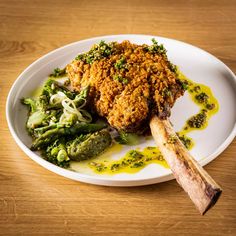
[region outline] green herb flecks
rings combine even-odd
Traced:
[[[169,68],[172,72],[176,73],[177,71],[177,66],[172,63],[169,61],[168,60],[169,64]]]
[[[193,91],[197,93],[201,91],[201,87],[198,85],[193,87]]]
[[[142,161],[138,161],[140,162],[136,162],[130,167],[133,168],[138,168],[144,165],[144,162]]]
[[[152,45],[145,48],[148,52],[152,53],[156,53],[162,55],[166,55],[167,50],[164,48],[163,44],[161,44],[159,45],[157,41],[153,38],[152,40],[153,44]]]
[[[106,167],[103,163],[95,162],[90,162],[89,164],[90,166],[95,168],[97,170],[95,171],[101,172],[105,171],[107,169],[107,165]]]
[[[202,128],[205,124],[207,120],[207,114],[206,110],[202,110],[201,112],[191,117],[187,122],[188,125],[192,128]]]
[[[106,57],[110,56],[113,52],[113,50],[114,42],[109,43],[105,43],[105,41],[100,41],[100,43],[99,44],[95,44],[89,51],[89,52],[83,54],[79,54],[75,59],[77,60],[81,60],[89,64],[92,64],[94,61],[99,60]]]
[[[129,83],[129,80],[128,79],[123,77],[120,75],[115,75],[114,74],[113,79],[125,85]]]
[[[206,104],[206,108],[209,110],[213,110],[215,108],[215,104],[213,103],[211,104]]]
[[[189,86],[189,84],[187,80],[182,80],[184,81],[179,81],[183,90],[186,90],[184,91],[188,90]]]
[[[90,168],[94,169],[96,172],[103,173],[113,174],[125,172],[132,173],[134,173],[138,171],[147,165],[151,163],[157,163],[163,165],[164,167],[168,167],[168,166],[159,150],[155,147],[146,147],[143,151],[135,150],[131,150],[126,153],[124,157],[123,156],[120,160],[94,161],[89,163]]]
[[[195,96],[196,100],[200,103],[207,103],[207,102],[209,98],[209,97],[205,92],[201,92],[201,93]]]
[[[144,155],[140,152],[136,150],[131,150],[129,153],[131,157],[135,160],[140,160]]]
[[[194,144],[192,140],[192,139],[183,134],[177,133],[178,136],[180,140],[189,151],[193,146]]]
[[[126,69],[127,67],[126,61],[125,57],[123,57],[115,63],[115,68],[118,70],[122,69]]]

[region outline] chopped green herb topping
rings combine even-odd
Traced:
[[[95,44],[90,50],[89,52],[82,54],[78,55],[75,59],[77,60],[81,60],[89,64],[92,64],[94,61],[99,60],[106,57],[110,56],[113,52],[113,50],[114,42],[108,43],[108,44],[101,40],[99,44]]]
[[[163,44],[158,45],[158,43],[154,38],[152,39],[153,45],[149,46],[146,48],[145,49],[151,53],[156,53],[161,55],[166,54],[167,50],[164,48]]]
[[[169,61],[168,60],[169,64],[169,67],[171,71],[176,73],[177,71],[177,66],[172,63]]]
[[[126,78],[124,78],[120,75],[115,75],[114,74],[113,79],[118,81],[119,82],[124,84],[124,85],[128,84],[129,80]]]
[[[125,57],[123,57],[115,63],[115,67],[118,71],[120,69],[125,69],[127,67],[126,62],[126,61]]]
[[[189,87],[188,81],[186,80],[182,80],[184,81],[180,81],[182,88],[182,89],[187,90]]]

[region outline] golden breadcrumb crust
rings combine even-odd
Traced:
[[[114,44],[115,49],[113,54],[108,57],[97,60],[90,65],[82,60],[75,60],[67,66],[67,71],[73,87],[78,90],[85,86],[90,85],[90,103],[97,113],[102,117],[106,117],[110,125],[119,130],[123,130],[131,132],[136,131],[142,127],[149,118],[152,112],[156,113],[165,118],[169,115],[170,109],[173,105],[176,99],[183,94],[183,90],[176,76],[175,72],[171,71],[169,62],[165,56],[155,53],[151,53],[144,49],[148,45],[139,45],[133,44],[128,41]],[[125,68],[118,69],[115,64],[125,57]],[[118,74],[121,79],[117,79]]]

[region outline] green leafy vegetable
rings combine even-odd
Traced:
[[[103,123],[92,123],[92,116],[85,108],[89,91],[89,87],[84,88],[80,93],[70,91],[70,90],[55,80],[49,79],[44,85],[40,95],[36,98],[25,98],[21,100],[23,104],[28,106],[29,110],[28,118],[26,123],[26,127],[33,139],[31,149],[41,151],[45,159],[61,167],[68,167],[71,159],[76,160],[81,160],[97,155],[110,145],[111,141],[110,133],[103,129],[107,127],[107,124]]]
[[[55,140],[55,142],[50,145],[47,146],[46,150],[43,151],[46,160],[47,160],[59,166],[64,167],[68,167],[69,165],[70,158],[69,157],[66,148],[65,140],[66,139],[63,138]]]
[[[92,133],[105,128],[107,126],[103,124],[86,124],[82,123],[80,124],[76,124],[72,126],[68,127],[64,126],[65,127],[59,127],[52,129],[48,130],[36,139],[34,141],[31,148],[32,150],[36,150],[48,145],[49,144],[55,140],[61,137],[66,136],[72,136],[78,134],[83,134]]]
[[[62,69],[58,68],[55,68],[52,74],[50,74],[50,77],[58,78],[62,77],[66,75],[66,68]]]

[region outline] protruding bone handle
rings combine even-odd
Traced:
[[[188,194],[190,198],[193,202],[202,215],[206,213],[217,201],[222,191],[221,187],[217,184],[201,166],[194,159],[179,139],[174,130],[168,119],[164,121],[156,116],[153,116],[150,122],[150,126],[153,137],[157,145],[162,153],[164,157],[171,169],[177,181]]]

